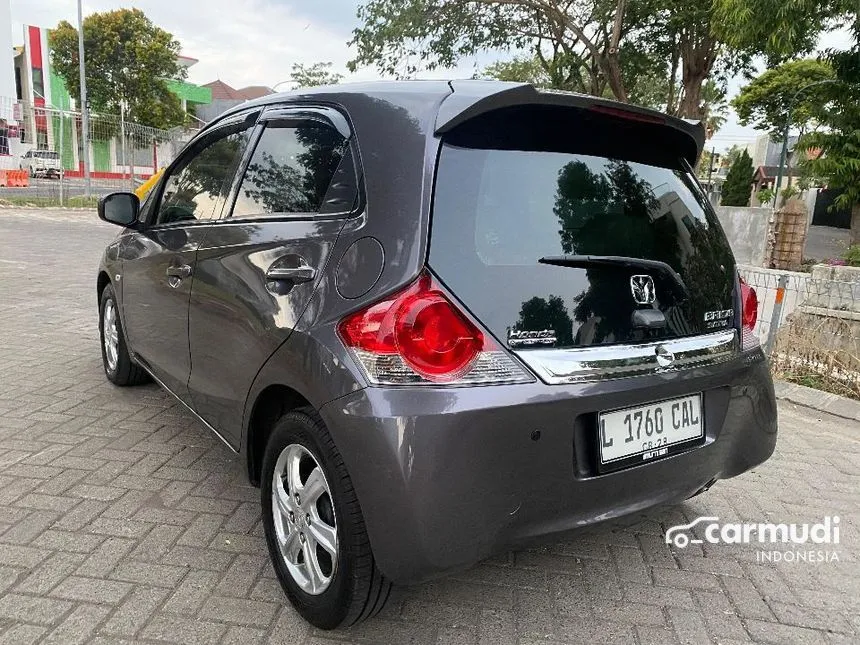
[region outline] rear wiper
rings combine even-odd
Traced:
[[[681,298],[686,298],[689,293],[683,279],[670,265],[661,261],[620,256],[574,255],[566,255],[562,256],[549,256],[540,258],[537,262],[544,264],[576,268],[591,268],[603,266],[657,271],[669,277],[674,284],[680,291]]]

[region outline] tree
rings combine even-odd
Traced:
[[[808,158],[802,165],[806,171],[814,175],[826,178],[828,187],[842,190],[834,205],[838,207],[851,208],[851,244],[860,243],[860,16],[853,23],[854,43],[852,48],[843,52],[830,52],[829,59],[838,82],[826,85],[827,99],[814,116],[825,128],[809,133],[801,138],[798,147],[807,152]]]
[[[623,23],[628,0],[577,0],[565,7],[552,0],[367,0],[358,10],[358,17],[365,24],[355,30],[351,42],[359,50],[356,59],[350,62],[350,69],[367,64],[376,65],[381,72],[401,76],[411,76],[423,65],[429,68],[454,66],[458,58],[488,49],[553,49],[556,58],[563,55],[567,65],[589,76],[593,87],[599,77],[608,85],[613,95],[620,100],[627,101],[620,68],[620,44],[625,31]],[[633,5],[649,5],[653,0],[642,0]]]
[[[350,44],[357,48],[357,57],[348,64],[353,71],[359,65],[374,65],[383,73],[409,77],[421,68],[453,67],[458,59],[489,49],[530,51],[535,60],[519,59],[495,72],[515,73],[520,81],[537,77],[555,88],[579,91],[662,108],[672,114],[692,118],[704,118],[707,103],[702,93],[706,81],[711,78],[722,88],[728,75],[749,67],[751,53],[725,45],[714,26],[713,0],[451,0],[366,0],[357,13],[363,24],[354,31]]]
[[[706,128],[707,137],[710,138],[720,129],[727,120],[728,106],[725,99],[727,91],[712,80],[707,80],[702,87],[700,112]]]
[[[753,174],[752,160],[747,151],[743,150],[741,154],[731,167],[723,185],[721,204],[727,206],[748,206],[752,190]]]
[[[91,14],[84,19],[83,27],[87,77],[87,94],[91,109],[97,113],[119,114],[123,103],[126,107],[126,119],[143,125],[165,128],[180,124],[186,119],[179,98],[169,91],[166,83],[167,79],[184,79],[186,72],[178,63],[180,44],[170,33],[154,25],[144,13],[137,9],[122,9],[114,11]],[[62,21],[50,33],[52,67],[63,80],[71,95],[80,103],[78,32],[68,21]]]
[[[846,19],[858,11],[857,0],[714,0],[714,14],[717,33],[728,44],[736,48],[748,50],[766,56],[772,64],[800,55],[807,54],[814,50],[818,37],[822,32],[842,24],[846,24]]]
[[[741,124],[746,126],[752,124],[757,130],[768,130],[775,139],[781,140],[786,124],[804,130],[829,90],[826,85],[807,87],[815,83],[835,78],[834,68],[825,60],[802,59],[787,62],[766,71],[741,89],[738,95],[731,102],[737,113]]]
[[[318,62],[309,66],[299,63],[293,64],[290,79],[293,84],[293,89],[337,84],[343,79],[343,75],[331,71],[332,62]]]

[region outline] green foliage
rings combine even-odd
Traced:
[[[780,195],[782,204],[784,204],[791,199],[799,195],[800,193],[799,189],[793,185],[789,185],[780,190]]]
[[[127,107],[126,119],[143,125],[166,128],[183,123],[185,116],[179,99],[168,90],[165,79],[184,79],[186,72],[177,62],[181,44],[169,33],[154,25],[144,13],[137,9],[122,9],[86,16],[83,26],[88,98],[91,108],[95,113],[119,114],[123,101]],[[51,63],[73,97],[80,102],[78,40],[77,30],[68,21],[62,21],[50,33]]]
[[[706,148],[702,153],[697,167],[698,169],[698,177],[703,181],[707,180],[708,176],[717,170],[720,158],[718,154],[714,155],[712,151]]]
[[[598,95],[612,99],[612,92],[602,79],[594,79],[585,71],[581,60],[561,51],[548,52],[538,51],[532,56],[516,56],[509,60],[495,62],[476,74],[476,78],[489,78],[504,81],[530,83],[537,87]],[[661,110],[666,104],[667,82],[661,67],[642,53],[624,50],[621,57],[621,72],[630,103]]]
[[[293,89],[337,84],[343,79],[343,75],[331,71],[332,62],[318,62],[309,66],[299,63],[293,64],[290,79],[293,84]]]
[[[549,87],[579,91],[665,109],[671,113],[694,118],[716,115],[716,110],[706,110],[707,100],[702,94],[703,84],[718,65],[726,71],[742,69],[749,61],[743,53],[727,51],[715,37],[711,28],[712,0],[574,0],[564,3],[547,0],[367,0],[357,10],[362,25],[354,31],[350,44],[356,47],[357,57],[348,64],[353,71],[360,65],[374,65],[382,73],[409,78],[421,69],[450,68],[460,59],[487,50],[522,50],[533,52],[534,61],[523,57],[492,66],[483,73],[492,77],[534,81]]]
[[[774,190],[767,188],[765,188],[760,190],[757,194],[757,198],[760,204],[766,205],[772,202],[775,196]]]
[[[726,100],[726,92],[725,88],[721,87],[713,80],[707,80],[702,86],[700,111],[702,119],[705,123],[707,132],[709,137],[713,136],[722,126],[727,119],[728,107]]]
[[[730,148],[722,158],[721,167],[731,167],[735,163],[742,153],[745,148],[744,148],[736,144],[730,147]]]
[[[752,124],[756,129],[768,131],[780,140],[786,123],[789,119],[792,126],[804,128],[813,117],[814,113],[828,95],[827,83],[808,88],[811,84],[833,79],[835,75],[833,68],[827,61],[808,59],[787,62],[766,71],[744,87],[732,102],[742,125]]]
[[[847,16],[858,9],[856,0],[714,0],[714,25],[718,36],[731,47],[765,55],[773,63],[813,52],[820,32],[844,23]]]
[[[860,267],[860,244],[853,244],[846,249],[842,256],[849,266],[856,267]]]
[[[803,169],[810,174],[825,178],[829,188],[841,189],[842,193],[836,201],[836,207],[860,209],[860,17],[853,24],[854,40],[853,48],[843,52],[830,52],[829,59],[838,82],[826,86],[829,94],[827,102],[816,111],[815,118],[825,127],[802,137],[798,145],[799,149],[807,151],[809,158],[801,164]],[[852,217],[852,238],[857,239],[860,235],[854,220],[858,217]]]
[[[723,186],[721,204],[727,206],[748,206],[752,190],[753,173],[752,160],[747,151],[743,150],[740,155],[730,168]]]
[[[500,80],[500,81],[529,83],[539,87],[558,89],[572,89],[576,84],[572,79],[568,80],[568,76],[550,72],[537,56],[530,57],[518,56],[506,61],[498,61],[488,66],[475,77]],[[552,72],[556,69],[554,64]]]

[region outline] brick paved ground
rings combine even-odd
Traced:
[[[103,245],[116,231],[90,214],[0,210],[0,643],[156,642],[195,643],[434,643],[502,645],[508,643],[847,643],[860,641],[860,584],[858,508],[860,504],[860,425],[782,403],[780,441],[776,456],[759,470],[719,485],[694,501],[656,511],[627,528],[599,527],[542,549],[504,556],[438,582],[403,591],[381,617],[349,632],[325,633],[310,630],[286,604],[267,562],[256,491],[244,484],[240,461],[155,386],[118,390],[103,378],[97,339],[94,272]],[[758,564],[754,548],[725,545],[670,551],[661,540],[666,527],[704,514],[732,521],[814,521],[828,513],[842,516],[838,564]]]

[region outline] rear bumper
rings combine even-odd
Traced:
[[[319,410],[344,458],[358,494],[378,566],[394,582],[416,582],[453,569],[467,567],[503,549],[664,503],[685,499],[715,479],[734,477],[769,458],[776,443],[777,414],[771,378],[760,350],[723,364],[672,373],[580,385],[550,386],[539,384],[459,388],[367,388],[329,403]],[[689,451],[613,473],[596,473],[596,412],[697,392],[704,392],[706,442]]]

